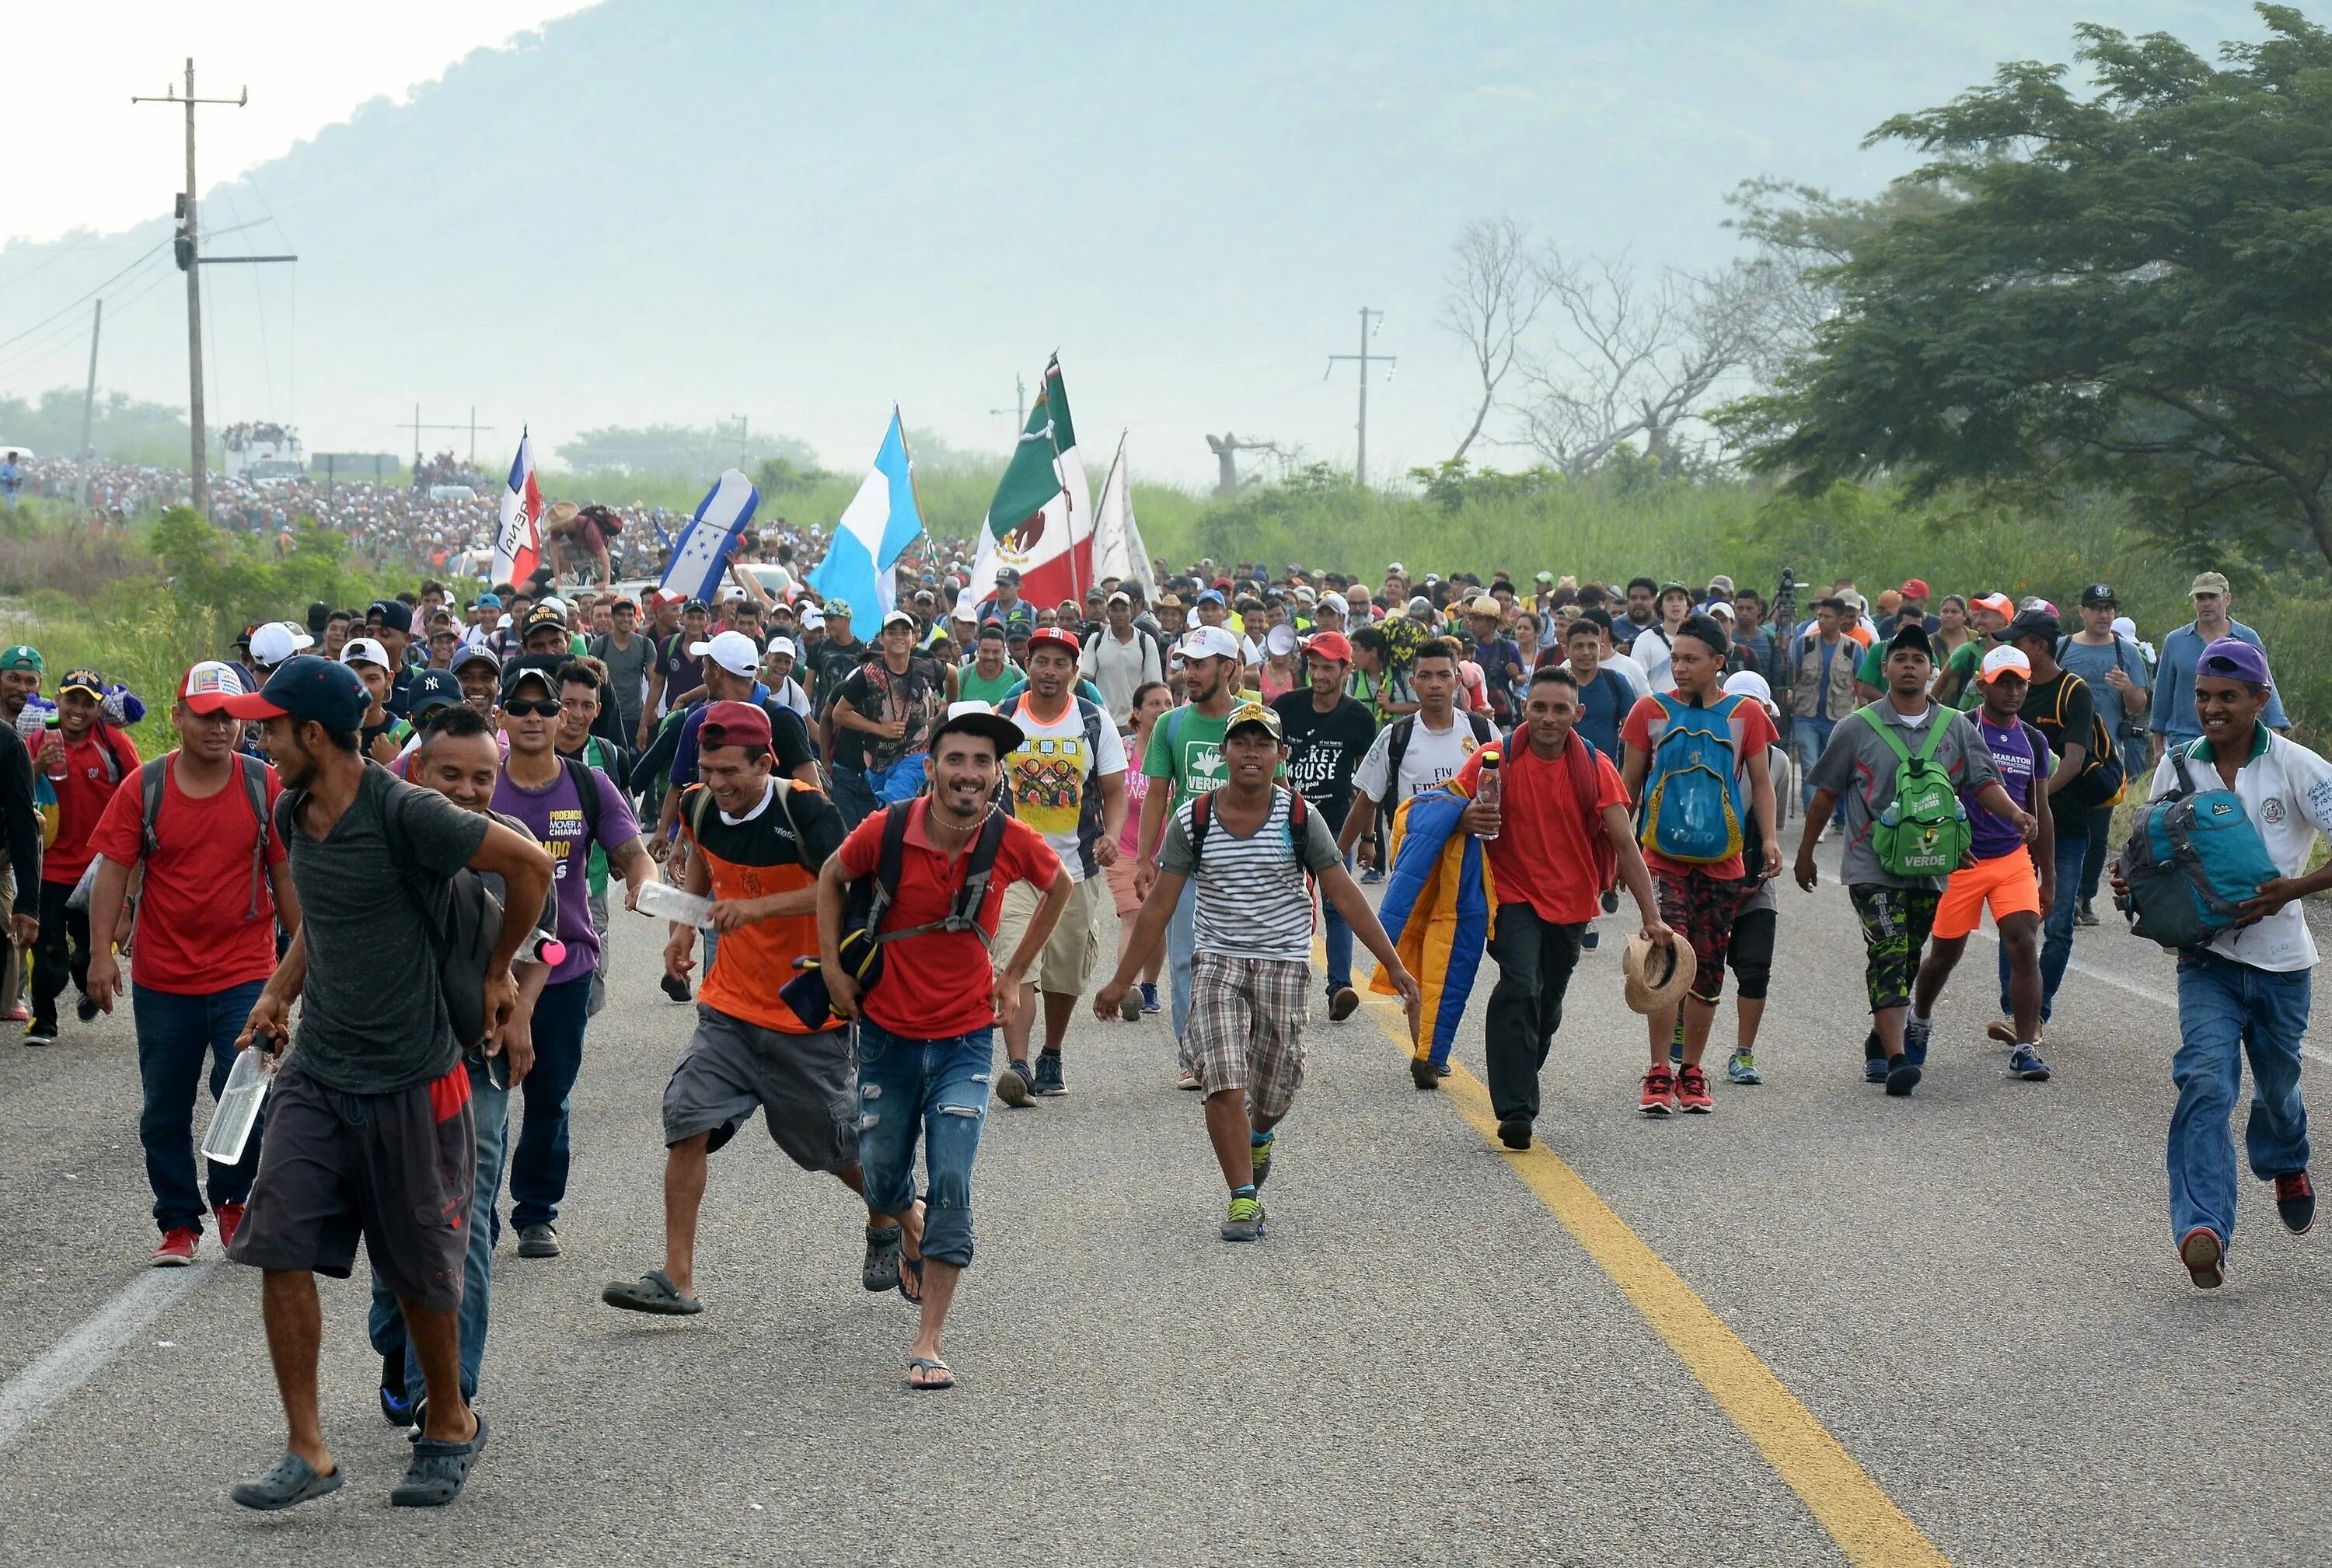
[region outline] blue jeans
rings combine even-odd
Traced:
[[[1191,967],[1195,948],[1195,884],[1187,881],[1167,927],[1171,1009],[1170,1015],[1182,1066],[1189,1066],[1188,1051],[1181,1049],[1191,1005]]]
[[[1352,930],[1324,891],[1320,900],[1323,913],[1323,935],[1326,961],[1326,990],[1331,994],[1352,984]],[[1352,862],[1348,855],[1345,864],[1348,871]]]
[[[1801,772],[1802,811],[1810,807],[1814,790],[1811,776],[1836,726],[1837,720],[1801,715],[1793,722],[1793,739]]]
[[[475,1145],[475,1172],[462,1299],[458,1313],[461,1388],[465,1400],[475,1398],[489,1320],[491,1257],[494,1244],[493,1215],[499,1195],[506,1149],[509,1090],[494,1087],[483,1069],[473,1063],[469,1069]],[[370,1342],[378,1354],[405,1356],[406,1397],[416,1402],[426,1391],[419,1359],[406,1354],[406,1330],[399,1305],[377,1272],[372,1276],[368,1327]]]
[[[967,1268],[973,1255],[970,1177],[992,1085],[993,1028],[936,1040],[895,1036],[862,1017],[856,1027],[860,1155],[865,1200],[873,1213],[898,1216],[908,1211],[914,1201],[915,1143],[921,1133],[929,1185],[921,1255],[930,1260]]]
[[[2172,1065],[2178,1094],[2166,1143],[2173,1243],[2197,1227],[2208,1227],[2225,1245],[2234,1234],[2237,1175],[2229,1119],[2241,1085],[2242,1058],[2247,1048],[2253,1074],[2253,1096],[2243,1135],[2251,1172],[2261,1181],[2305,1170],[2311,1162],[2306,1111],[2299,1091],[2301,1040],[2309,1018],[2312,975],[2308,970],[2273,973],[2204,951],[2181,955],[2177,979],[2182,1044]]]
[[[2055,840],[2053,899],[2043,923],[2040,961],[2042,990],[2041,1018],[2044,1022],[2052,1015],[2053,1000],[2069,966],[2075,929],[2079,884],[2088,843],[2087,837],[2066,838],[2060,836]],[[2010,1000],[2011,962],[2005,944],[1998,945],[2000,1009],[2004,1017],[2013,1014]]]
[[[837,765],[828,770],[832,800],[842,817],[846,832],[874,811],[878,805],[865,774]]]
[[[534,1008],[531,1028],[535,1061],[519,1086],[524,1104],[524,1120],[511,1161],[509,1182],[512,1204],[510,1222],[515,1227],[554,1222],[568,1185],[569,1171],[569,1099],[581,1063],[592,975],[588,971],[573,979],[545,986]]]
[[[155,1198],[152,1214],[160,1231],[186,1227],[201,1233],[205,1208],[197,1181],[190,1118],[196,1104],[196,1086],[206,1062],[214,1101],[223,1089],[235,1056],[234,1042],[265,984],[253,980],[207,994],[168,994],[134,986],[132,1000],[143,1103],[139,1126],[148,1181]],[[257,1170],[264,1127],[263,1110],[238,1165],[207,1165],[210,1204],[247,1201]]]

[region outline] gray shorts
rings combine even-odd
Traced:
[[[778,1148],[806,1171],[841,1171],[859,1165],[855,1053],[846,1030],[801,1036],[767,1029],[699,1003],[697,1026],[663,1095],[662,1113],[667,1147],[709,1132],[708,1152],[722,1147],[758,1107]]]
[[[268,1270],[312,1272],[348,1278],[360,1234],[372,1266],[397,1297],[429,1310],[452,1311],[461,1305],[475,1164],[475,1138],[467,1068],[459,1063],[441,1079],[391,1095],[351,1095],[326,1088],[304,1075],[295,1050],[276,1076],[267,1104],[267,1133],[246,1214],[227,1253],[231,1260]]]

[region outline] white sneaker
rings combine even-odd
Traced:
[[[1201,1082],[1190,1068],[1184,1067],[1180,1072],[1176,1084],[1177,1089],[1195,1091],[1202,1087]]]

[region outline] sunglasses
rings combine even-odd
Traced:
[[[539,716],[543,717],[555,717],[561,712],[560,703],[553,699],[534,700],[511,699],[502,704],[504,714],[515,717]]]

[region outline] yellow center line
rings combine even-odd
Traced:
[[[1735,1425],[1751,1440],[1857,1568],[1950,1568],[1943,1554],[1760,1358],[1571,1166],[1539,1140],[1525,1151],[1506,1151],[1496,1138],[1496,1123],[1485,1085],[1455,1064],[1443,1089],[1458,1114],[1504,1155],[1515,1171],[1663,1338]],[[1367,1013],[1405,1056],[1413,1054],[1398,1001],[1364,994]]]

